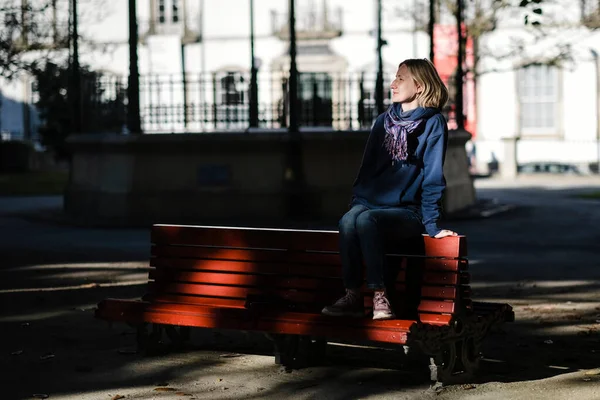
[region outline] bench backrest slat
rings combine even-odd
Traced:
[[[279,263],[291,262],[289,252],[281,250],[251,249],[240,249],[222,248],[160,244],[152,246],[151,251],[152,256],[157,257],[168,257],[202,259],[227,260],[235,261],[238,260]],[[339,265],[339,257],[337,252],[324,253],[310,252],[295,252],[294,258],[294,262],[306,264],[327,265]]]
[[[226,228],[165,225],[156,225],[152,232],[152,243],[160,244],[196,245],[200,243],[205,246],[239,248],[278,249],[304,251],[308,250],[315,251],[338,251],[338,237],[336,231],[316,231],[273,229],[261,229],[230,227]]]
[[[300,264],[289,265],[274,263],[264,263],[253,261],[206,260],[192,259],[162,258],[152,258],[149,265],[162,269],[185,270],[210,271],[235,272],[253,274],[289,274],[293,273],[297,275],[332,277],[339,277],[341,272],[341,266],[337,265],[322,265]]]

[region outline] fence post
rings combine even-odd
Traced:
[[[383,71],[382,48],[386,43],[382,38],[382,0],[377,0],[377,59],[378,63],[376,80],[375,89],[376,105],[377,109],[377,115],[378,115],[384,112],[384,98]]]
[[[217,123],[218,112],[217,111],[217,81],[216,72],[212,74],[213,94],[213,119],[214,127],[216,130],[218,126]]]
[[[181,50],[182,78],[183,102],[183,119],[184,131],[188,126],[188,112],[187,105],[188,101],[187,90],[187,80],[186,69],[185,62],[186,64],[185,51],[185,44],[182,40],[181,46]]]
[[[295,0],[289,0],[289,4],[290,58],[289,94],[290,122],[288,130],[289,136],[284,171],[284,184],[286,188],[286,213],[288,217],[295,218],[301,217],[307,214],[307,209],[311,207],[306,204],[305,198],[306,184],[304,172],[303,149],[303,143],[301,134],[299,130],[298,105],[298,72],[296,64],[296,39],[295,16]]]
[[[136,0],[129,0],[129,68],[128,89],[127,93],[128,97],[128,104],[127,108],[128,120],[128,129],[131,134],[142,134],[140,115],[139,86],[138,53],[137,55],[138,37]]]
[[[258,113],[258,93],[257,70],[254,49],[254,4],[253,0],[250,0],[250,31],[251,53],[251,74],[249,108],[249,123],[250,127],[258,127],[259,118]]]
[[[288,126],[287,119],[287,115],[288,105],[289,101],[287,95],[286,97],[287,87],[289,83],[287,79],[288,78],[282,77],[282,110],[280,119],[281,127],[286,127]]]

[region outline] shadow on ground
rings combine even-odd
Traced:
[[[415,397],[426,394],[429,385],[426,365],[406,360],[400,348],[376,348],[330,344],[325,365],[286,373],[273,364],[271,343],[262,334],[198,329],[193,331],[192,343],[182,351],[149,357],[134,353],[135,331],[123,323],[112,326],[92,318],[95,304],[106,297],[136,298],[144,294],[149,246],[140,245],[147,237],[147,230],[124,231],[101,230],[50,225],[40,220],[24,223],[8,218],[22,238],[0,246],[0,332],[0,359],[2,398],[13,399],[30,398],[33,393],[48,393],[53,398],[106,398],[125,394],[130,398],[147,398],[166,388],[193,398],[260,398],[287,396],[291,398],[343,398],[392,394]],[[518,206],[512,212],[487,219],[448,221],[448,227],[468,235],[474,298],[478,300],[508,302],[515,308],[516,322],[505,325],[491,333],[484,345],[481,371],[476,383],[495,382],[519,382],[546,378],[582,369],[597,368],[600,349],[600,274],[597,245],[600,241],[600,213],[594,203],[572,197],[573,190],[550,190],[533,188],[487,190],[484,194]],[[587,383],[574,379],[573,388]],[[139,243],[132,250],[130,242]]]

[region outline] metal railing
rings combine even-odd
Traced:
[[[149,75],[140,77],[140,109],[143,131],[147,133],[159,132],[174,133],[245,130],[250,127],[249,112],[250,73],[225,71],[211,73],[178,75]],[[299,123],[301,127],[316,127],[337,130],[353,130],[370,128],[377,115],[374,93],[375,74],[353,74],[301,73],[298,80],[298,105]],[[283,72],[258,73],[258,96],[259,128],[269,129],[286,128],[289,122],[288,74]],[[105,97],[98,104],[126,104],[117,100],[126,84],[126,78],[113,77],[98,83],[106,89],[99,92]],[[389,105],[391,100],[388,96],[384,104]]]

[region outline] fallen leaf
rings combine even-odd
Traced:
[[[230,354],[221,354],[220,357],[223,358],[232,358],[241,357],[242,355],[243,354],[238,354],[232,353]]]
[[[600,375],[600,369],[594,369],[596,370],[592,370],[585,372],[585,375]]]
[[[121,395],[120,395],[116,395],[110,400],[118,400],[123,399],[126,397]]]
[[[154,391],[161,392],[173,392],[177,390],[175,388],[163,387],[158,387],[154,389]]]
[[[476,385],[472,384],[463,384],[462,386],[461,384],[461,389],[465,390],[469,390],[477,388],[476,387]]]

